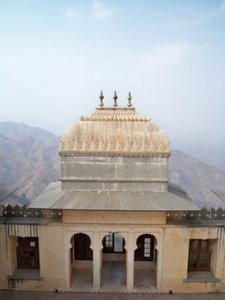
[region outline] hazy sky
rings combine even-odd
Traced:
[[[194,141],[216,143],[225,142],[225,1],[209,0],[156,0],[104,0],[70,0],[41,0],[0,0],[0,122],[7,121],[23,122],[29,125],[41,127],[59,134],[69,125],[81,116],[91,114],[99,102],[99,91],[103,90],[105,97],[105,105],[112,105],[113,90],[117,90],[119,105],[126,105],[128,91],[132,92],[134,105],[141,114],[152,117],[152,121],[167,131],[172,141],[177,138],[192,142]]]

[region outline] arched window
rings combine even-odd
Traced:
[[[103,240],[103,253],[124,253],[126,252],[124,246],[125,248],[125,243],[124,238],[117,233],[111,233],[107,235],[106,235]]]
[[[74,258],[77,260],[92,260],[93,258],[93,252],[91,248],[90,247],[91,241],[89,236],[85,234],[80,233],[74,235]]]
[[[139,236],[137,240],[137,248],[135,251],[135,260],[138,261],[138,260],[141,261],[143,260],[152,261],[154,260],[154,253],[155,237],[152,235],[148,234],[144,234],[140,236]]]

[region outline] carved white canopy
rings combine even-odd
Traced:
[[[169,141],[166,132],[151,122],[150,118],[143,117],[137,113],[134,107],[98,107],[92,115],[80,118],[79,122],[73,124],[65,130],[60,143],[60,155],[83,154],[89,154],[122,155],[158,155],[169,156],[170,150]]]

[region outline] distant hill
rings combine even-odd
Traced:
[[[20,141],[21,140],[32,137],[35,141],[35,142],[48,143],[53,144],[51,143],[56,142],[60,139],[57,137],[52,133],[43,129],[30,126],[27,125],[23,123],[7,122],[1,122],[0,125],[0,135],[4,136],[12,140]]]
[[[0,123],[0,183],[10,188],[15,187],[19,187],[17,195],[23,198],[27,198],[32,201],[50,182],[58,180],[60,175],[60,165],[58,152],[60,139],[53,134],[45,130],[28,126],[24,124],[18,124],[10,122]],[[225,202],[215,195],[211,190],[225,190],[225,172],[218,168],[207,164],[180,151],[172,151],[169,167],[170,181],[181,186],[193,199],[195,203],[202,207],[221,207],[225,208]]]
[[[207,164],[209,164],[215,166],[224,171],[225,171],[225,139],[215,143],[211,142],[210,144],[207,143],[203,144],[202,142],[190,143],[186,142],[188,141],[180,140],[174,140],[173,143],[173,147],[174,149],[178,149],[184,152],[189,155],[198,159]]]
[[[23,124],[18,124],[18,129],[15,123],[0,123],[0,183],[10,187],[18,187],[19,189],[17,193],[18,195],[32,200],[45,188],[47,184],[59,178],[59,163],[58,152],[59,138],[53,134],[44,130],[38,128],[34,128]]]
[[[198,147],[200,148],[193,147],[188,150],[188,154],[189,154],[199,159],[208,164],[214,165],[215,166],[225,171],[225,144],[223,145],[212,146]]]
[[[198,205],[202,207],[225,207],[225,202],[218,198],[213,191],[218,190],[225,190],[225,172],[218,168],[204,163],[198,159],[192,157],[188,155],[181,151],[172,151],[169,167],[170,181],[176,184],[181,186]]]

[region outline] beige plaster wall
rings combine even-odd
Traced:
[[[10,255],[9,260],[9,275],[12,275],[16,269],[17,267],[17,252],[16,254],[17,242],[18,238],[17,236],[15,237],[10,237],[8,238],[9,250]]]
[[[39,229],[39,241],[40,263],[40,276],[44,278],[42,289],[47,290],[65,289],[65,254],[64,239],[63,228],[60,226],[41,226]]]
[[[108,211],[102,212],[96,211],[77,211],[65,210],[63,212],[62,219],[63,223],[82,224],[110,224],[149,224],[147,225],[156,224],[166,224],[166,212],[131,212],[111,211],[113,212]]]
[[[186,235],[185,228],[179,229],[175,227],[170,228],[166,228],[164,237],[163,254],[163,265],[162,276],[163,288],[171,290],[175,290],[180,289],[182,285],[183,279],[187,278],[187,272],[188,250],[188,240],[184,238]]]
[[[7,275],[12,275],[16,268],[17,264],[16,257],[17,237],[9,237],[6,228],[4,224],[0,224],[0,289],[4,289],[8,288],[8,280]]]
[[[8,251],[9,247],[8,246],[8,242],[5,229],[5,225],[4,224],[0,224],[0,289],[6,289],[8,286],[6,279],[7,275],[8,275],[9,265],[9,260],[10,256]]]
[[[200,227],[195,227],[191,228],[185,227],[168,226],[165,231],[163,251],[163,265],[162,276],[163,288],[177,292],[202,292],[223,291],[224,289],[222,282],[224,279],[224,247],[218,251],[218,239],[220,238],[218,228]],[[195,282],[186,281],[188,274],[188,261],[189,239],[212,239],[212,241],[211,273],[217,278],[222,279],[222,281],[214,282],[199,281]],[[220,278],[216,276],[220,274]]]
[[[15,281],[11,287],[11,288],[25,290],[46,290],[65,289],[65,266],[64,241],[63,228],[59,226],[40,226],[37,233],[39,237],[39,246],[40,272],[41,280],[23,280]],[[7,226],[3,224],[0,224],[0,260],[1,264],[0,273],[0,289],[8,289],[8,276],[13,274],[17,267],[16,252],[17,242],[18,236],[31,236],[30,232],[29,225],[17,225],[17,231],[11,230],[16,226]]]

